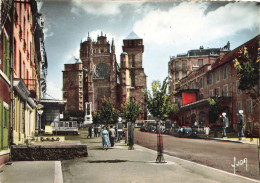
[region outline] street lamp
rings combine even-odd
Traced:
[[[41,116],[43,112],[44,111],[40,109],[39,111],[38,109],[39,119],[39,134],[41,134]]]
[[[240,120],[239,129],[239,140],[243,140],[242,139],[244,136],[244,128],[243,130],[244,122],[244,117],[243,110],[239,110],[239,122]]]
[[[156,119],[157,123],[157,154],[156,163],[166,163],[163,155],[163,139],[161,133],[161,120],[157,119]]]
[[[227,119],[226,114],[224,111],[222,114],[222,120],[223,124],[222,131],[222,137],[225,138],[226,138],[226,133]]]

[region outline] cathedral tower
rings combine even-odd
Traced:
[[[106,36],[101,31],[101,36],[97,36],[97,41],[92,41],[90,37],[80,45],[80,57],[82,61],[83,65],[84,77],[84,103],[90,103],[94,112],[101,108],[102,104],[102,100],[105,96],[106,99],[110,98],[114,106],[118,106],[118,88],[117,84],[118,72],[116,59],[115,54],[115,50],[113,40],[111,46]]]
[[[129,77],[130,85],[129,90],[130,88],[130,98],[134,98],[142,107],[142,111],[144,111],[139,117],[138,119],[146,119],[145,96],[142,91],[142,90],[146,89],[146,74],[144,73],[143,62],[142,64],[143,58],[143,54],[144,50],[143,39],[139,38],[134,32],[131,32],[127,38],[123,40],[123,52],[127,53],[128,57]]]

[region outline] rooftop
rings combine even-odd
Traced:
[[[244,47],[244,46],[250,48],[254,47],[254,45],[257,45],[259,40],[260,35],[257,36],[250,40],[240,46],[236,48],[232,51],[223,57],[221,60],[219,57],[213,65],[212,69],[214,69],[230,61],[231,61],[238,56],[239,53],[238,53],[240,49]]]
[[[141,39],[141,38],[137,36],[135,32],[132,31],[127,37],[126,40],[132,40]]]

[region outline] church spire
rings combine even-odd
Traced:
[[[114,42],[114,38],[112,38],[111,49],[112,53],[115,53],[115,47]]]
[[[88,31],[88,39],[86,40],[91,41],[91,39]]]

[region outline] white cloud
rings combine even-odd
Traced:
[[[256,3],[230,3],[223,7],[221,7],[214,11],[212,11],[205,15],[205,11],[210,3],[198,3],[184,2],[166,11],[157,10],[149,12],[143,19],[135,23],[134,27],[134,31],[148,41],[159,44],[166,44],[164,43],[172,44],[185,45],[190,44],[194,45],[200,44],[203,39],[204,42],[232,35],[241,30],[247,28],[251,28],[258,23],[258,13]]]
[[[74,6],[73,7],[71,10],[71,12],[76,14],[79,15],[79,11],[82,10],[86,12],[87,13],[98,16],[100,15],[104,16],[111,15],[117,15],[121,13],[121,9],[120,9],[123,5],[127,4],[136,8],[142,5],[145,1],[139,2],[133,2],[127,1],[129,2],[117,1],[100,1],[92,2],[88,1],[88,2],[80,0],[72,0]]]
[[[145,71],[148,76],[148,83],[147,87],[150,88],[149,84],[154,80],[158,80],[162,81],[167,75],[168,71],[168,65],[169,57],[180,53],[184,53],[191,49],[195,49],[202,45],[205,46],[213,46],[209,43],[219,42],[220,39],[227,39],[242,30],[251,29],[259,25],[258,18],[258,9],[255,3],[241,3],[243,2],[230,3],[206,14],[205,12],[210,4],[206,2],[199,2],[195,3],[189,2],[184,2],[165,11],[159,9],[153,10],[149,12],[140,20],[134,24],[133,29],[137,34],[144,39],[145,50],[144,57],[144,65]],[[212,45],[216,47],[222,47],[228,40],[220,45]]]
[[[61,101],[62,97],[62,89],[61,89],[62,87],[60,83],[61,82],[57,82],[52,80],[47,80],[47,94],[51,96],[56,99],[60,99]]]
[[[79,56],[80,46],[79,46],[75,49],[70,51],[66,57],[65,60],[65,64],[71,64],[75,63],[75,59],[73,58],[77,58],[78,59],[80,55]]]
[[[45,22],[45,27],[43,28],[44,38],[47,39],[48,37],[52,37],[54,34],[54,32],[53,32],[48,31],[51,29],[48,28],[49,24],[47,25]]]

